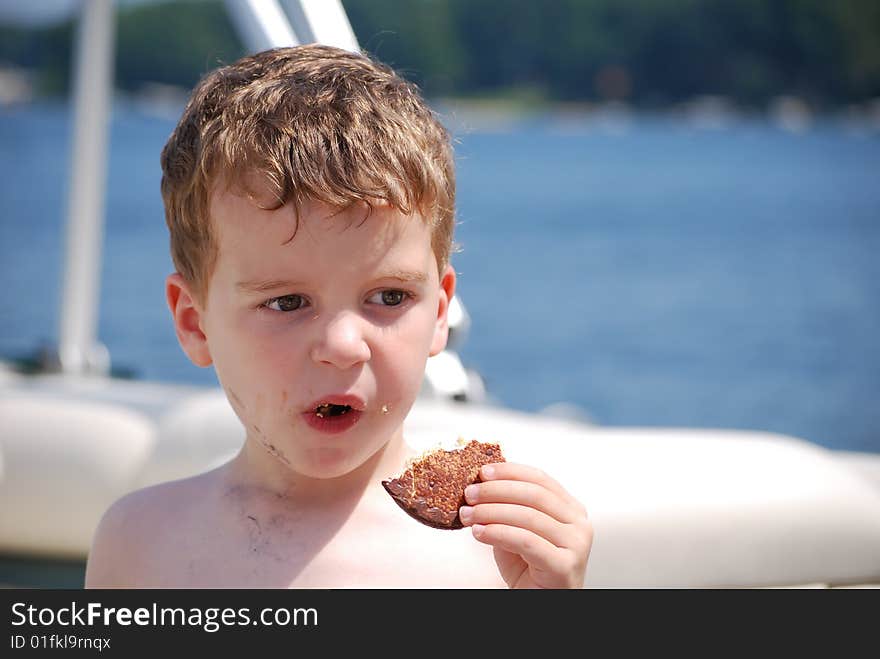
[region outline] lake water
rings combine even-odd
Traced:
[[[880,135],[827,121],[796,134],[759,121],[736,120],[715,129],[661,118],[638,118],[610,123],[573,116],[485,124],[456,117],[459,198],[456,265],[462,298],[473,324],[462,354],[465,363],[483,373],[490,395],[507,406],[533,411],[561,401],[579,406],[598,424],[743,428],[792,434],[832,448],[880,451]],[[146,378],[205,384],[215,382],[212,372],[191,366],[178,347],[164,303],[163,278],[171,269],[159,190],[159,152],[174,122],[118,103],[113,117],[100,330],[116,366]],[[0,110],[0,356],[26,356],[56,341],[69,143],[68,108],[45,105]]]

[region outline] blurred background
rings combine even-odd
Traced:
[[[460,353],[466,365],[479,371],[493,400],[516,409],[576,414],[602,425],[692,426],[764,430],[795,435],[826,447],[880,453],[880,3],[874,0],[449,0],[342,0],[361,46],[420,85],[455,137],[458,169],[458,289],[471,318],[471,331]],[[114,373],[133,377],[213,385],[213,372],[193,367],[178,348],[164,301],[163,279],[172,269],[159,189],[159,155],[191,88],[204,72],[245,53],[221,2],[119,2],[99,337],[111,352]],[[70,147],[70,66],[75,28],[64,0],[28,3],[0,0],[0,282],[0,357],[27,361],[56,343]]]

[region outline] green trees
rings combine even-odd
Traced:
[[[880,97],[880,3],[870,0],[559,0],[342,0],[362,47],[399,69],[423,87],[428,96],[522,96],[542,100],[620,100],[642,107],[658,107],[706,94],[723,95],[742,106],[764,106],[777,95],[795,95],[821,109]],[[189,87],[207,70],[244,52],[219,0],[178,0],[171,2],[123,4],[118,13],[117,86],[131,91],[150,81]],[[5,62],[39,69],[45,90],[61,91],[68,76],[71,24],[32,31],[0,27],[0,64]]]
[[[873,0],[585,0],[550,0],[540,3],[527,0],[343,0],[363,47],[409,71],[429,94],[480,94],[514,88],[531,88],[554,100],[583,100],[620,99],[641,106],[663,105],[706,94],[723,95],[742,105],[763,105],[779,94],[797,95],[821,107],[880,97],[880,4]]]

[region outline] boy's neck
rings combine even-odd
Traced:
[[[390,477],[401,471],[406,461],[413,453],[403,440],[402,429],[398,431],[386,444],[361,466],[346,475],[335,478],[322,479],[306,476],[291,469],[269,453],[260,443],[248,437],[238,454],[224,468],[224,478],[229,488],[242,489],[286,499],[290,502],[306,502],[311,505],[347,501],[352,502],[360,499],[373,485],[376,492],[381,492],[380,481]]]

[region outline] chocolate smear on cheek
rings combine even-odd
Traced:
[[[227,389],[228,397],[232,406],[239,415],[240,416],[247,411],[247,407],[236,393],[231,388]]]
[[[290,466],[290,462],[285,455],[272,444],[265,440],[264,445],[269,453],[285,464],[285,465]]]
[[[255,424],[251,426],[256,434],[258,440],[263,447],[273,456],[288,466],[290,466],[290,460],[272,443],[271,443],[265,433]]]

